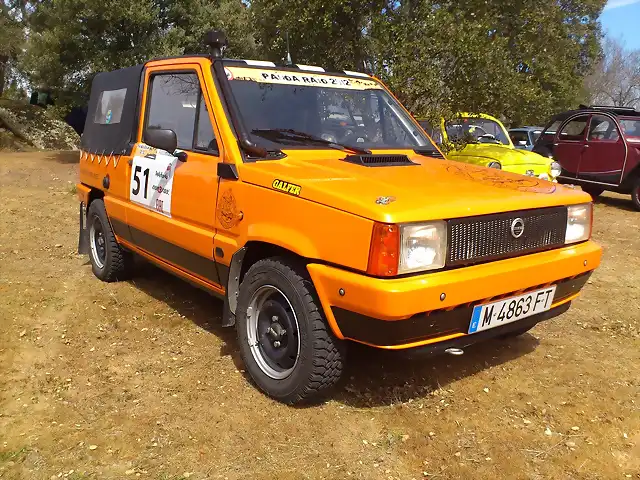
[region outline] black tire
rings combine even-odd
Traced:
[[[604,188],[594,187],[582,187],[582,190],[591,195],[591,196],[594,200],[598,197],[604,192]]]
[[[637,179],[636,179],[631,192],[632,202],[636,210],[640,211],[640,178],[639,178]]]
[[[240,286],[236,315],[236,327],[241,356],[248,372],[258,387],[270,397],[287,404],[295,404],[321,398],[341,378],[346,350],[345,344],[334,336],[327,323],[315,290],[303,266],[282,257],[275,257],[261,260],[252,265],[246,273]],[[287,331],[283,337],[275,333]],[[294,361],[293,350],[297,350]]]
[[[124,249],[118,244],[110,224],[103,201],[98,198],[90,203],[87,215],[87,226],[89,238],[89,255],[94,275],[101,280],[107,282],[128,279],[131,273],[133,264],[132,254]]]

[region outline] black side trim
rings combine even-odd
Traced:
[[[171,243],[142,231],[134,227],[129,226],[133,239],[132,243],[149,252],[156,256],[197,275],[213,283],[220,284],[218,273],[215,261],[211,258],[204,257]]]
[[[226,288],[227,288],[230,268],[229,266],[218,262],[216,262],[216,267],[218,275],[219,281],[218,283]]]
[[[112,217],[109,217],[110,222],[113,230],[116,235],[133,244],[133,238],[131,233],[130,228],[127,224],[119,220]]]
[[[337,307],[331,307],[339,328],[345,337],[375,345],[382,346],[399,345],[459,333],[467,333],[475,303],[458,307],[452,310],[438,310],[416,314],[406,320],[392,321],[386,321],[370,317]],[[592,272],[588,272],[577,277],[556,283],[556,292],[553,302],[559,302],[579,292],[586,283]],[[511,295],[505,295],[500,298],[504,298]]]
[[[611,184],[618,185],[622,176],[622,171],[614,173],[605,174],[594,172],[591,173],[587,172],[579,172],[578,178],[591,181]]]

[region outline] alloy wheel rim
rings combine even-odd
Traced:
[[[249,303],[246,315],[247,339],[253,358],[262,372],[272,379],[282,380],[290,376],[298,363],[300,348],[299,326],[297,316],[290,301],[282,291],[273,285],[263,285],[254,292]]]
[[[96,216],[91,223],[90,232],[90,244],[92,257],[96,265],[100,269],[104,268],[106,260],[106,245],[104,231],[102,224]]]

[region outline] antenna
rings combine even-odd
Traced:
[[[290,52],[289,38],[289,34],[288,31],[285,33],[286,37],[286,42],[287,52],[286,65],[292,65],[292,60]]]
[[[211,59],[213,60],[221,58],[224,50],[228,43],[226,35],[221,31],[217,31],[211,30],[206,33],[204,40],[204,42],[210,49]]]

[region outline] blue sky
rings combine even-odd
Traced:
[[[607,35],[621,39],[627,48],[632,49],[640,49],[640,0],[609,0],[600,18],[603,29]]]

